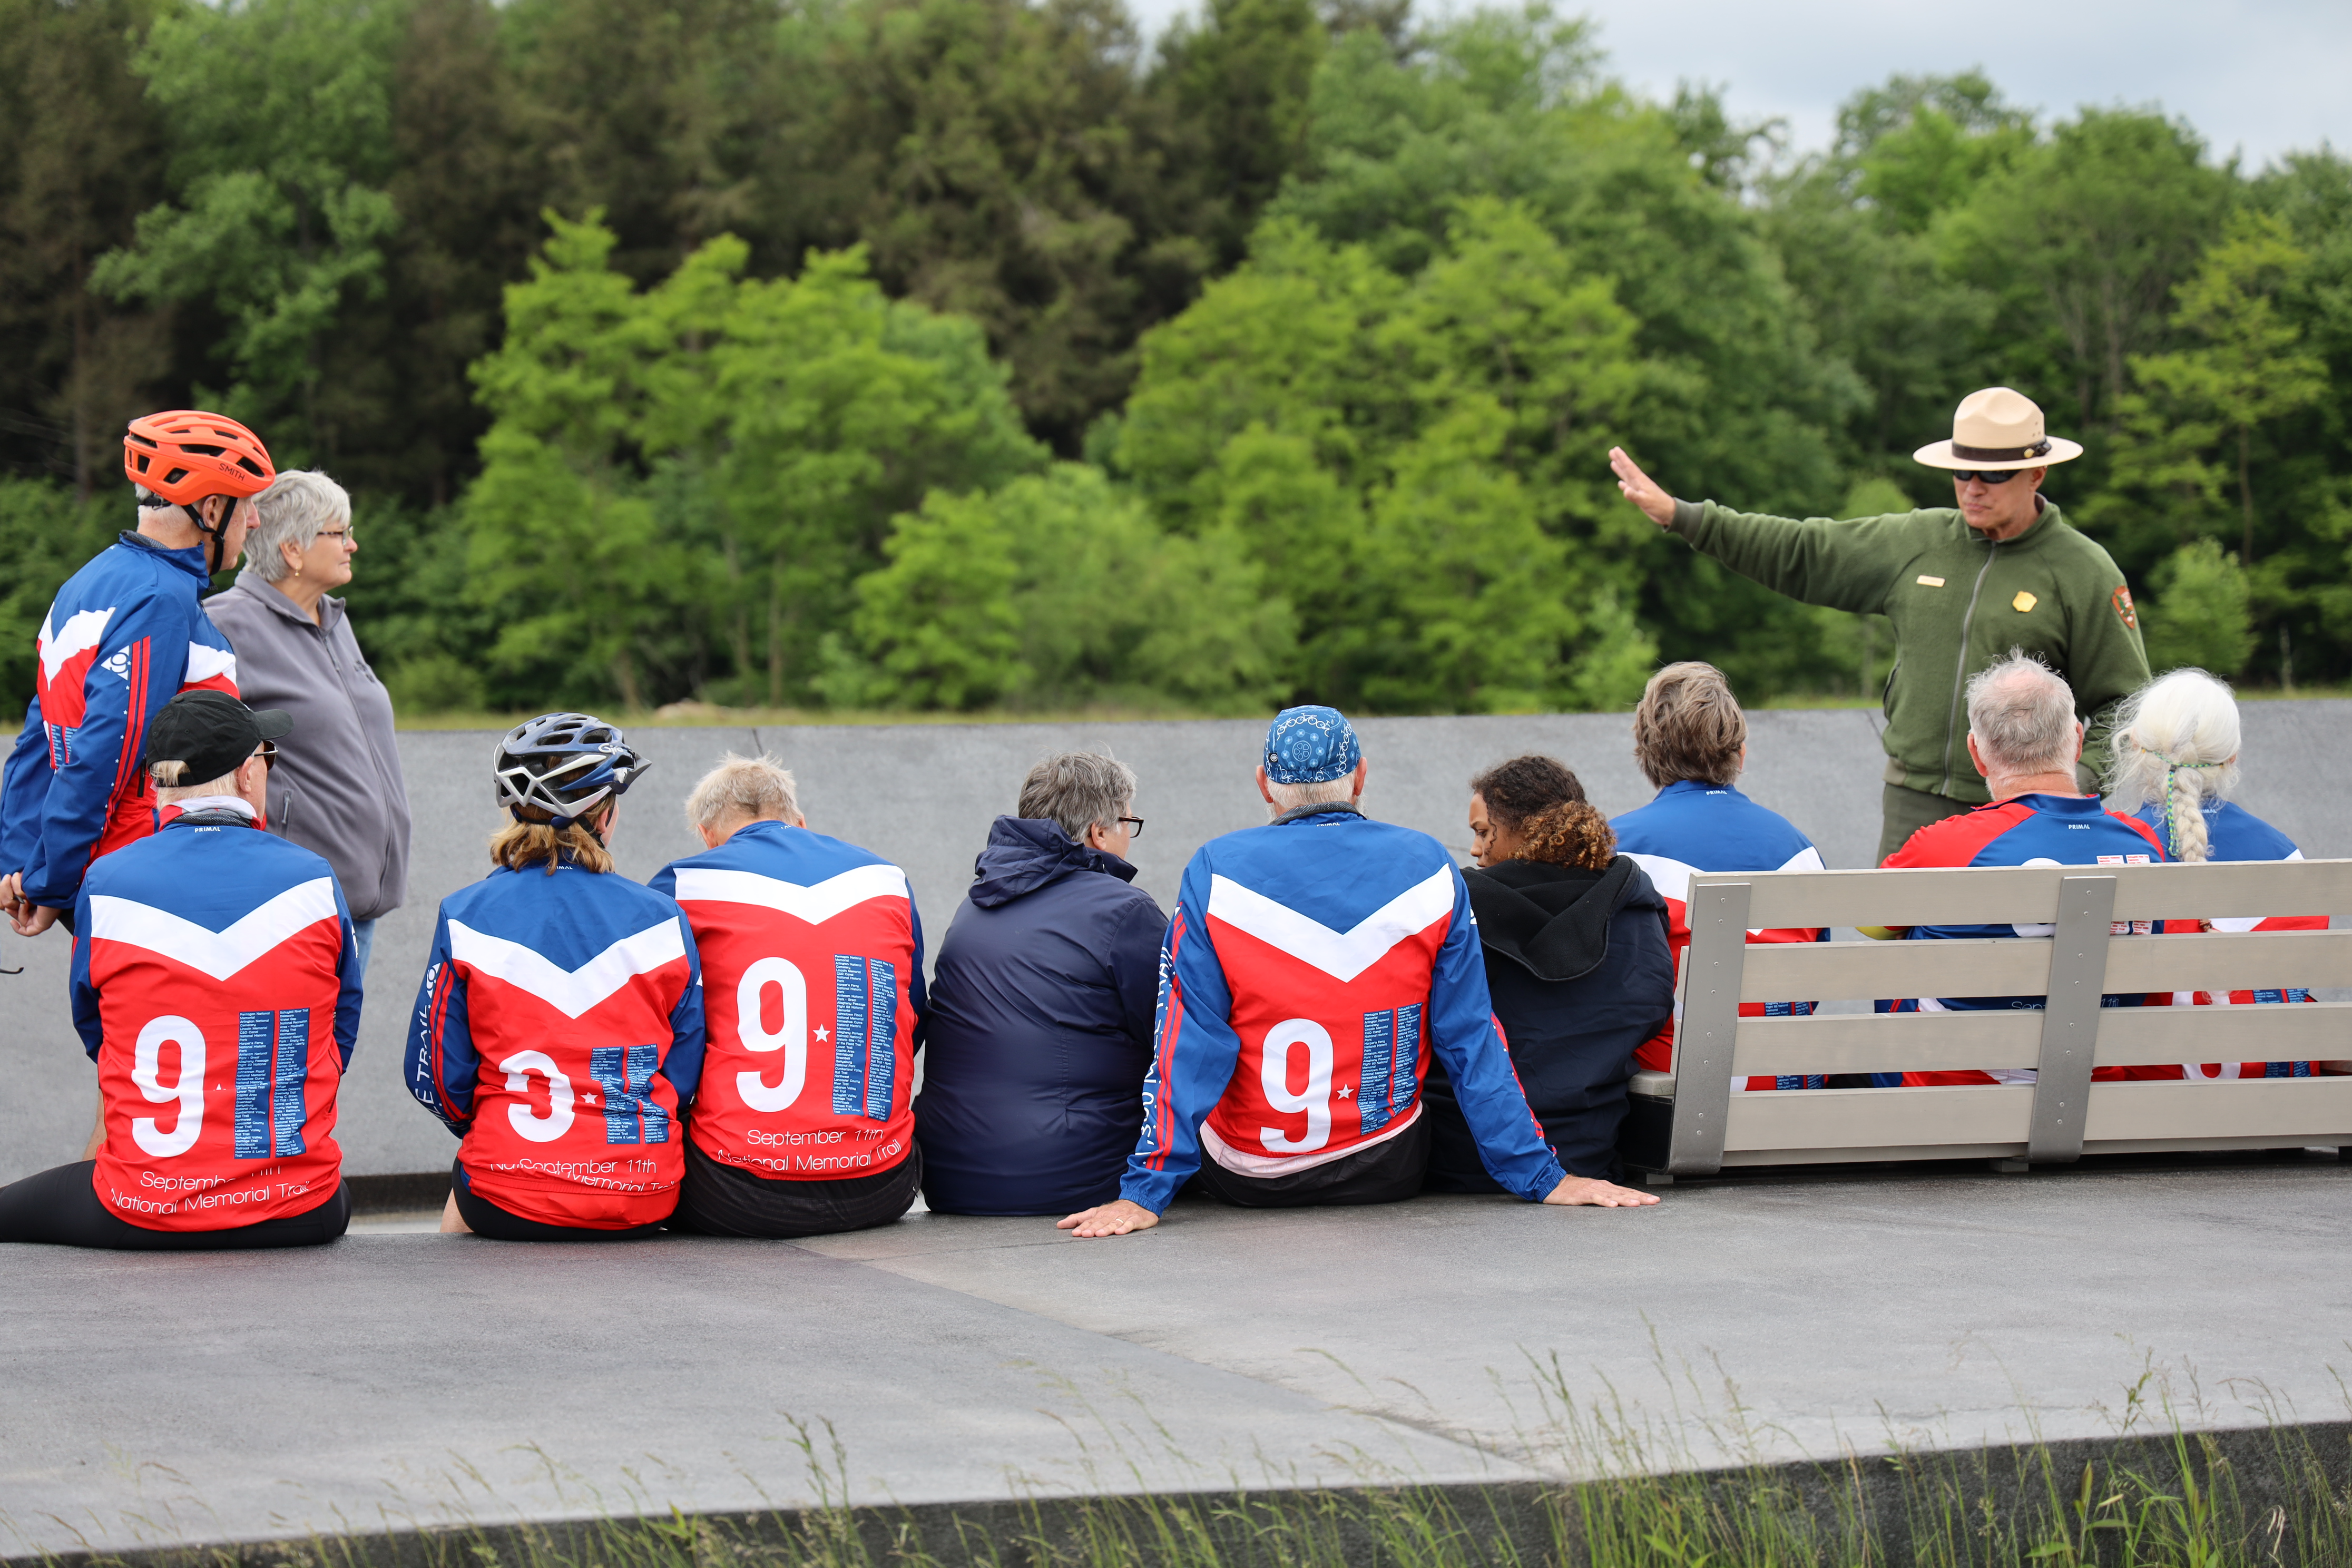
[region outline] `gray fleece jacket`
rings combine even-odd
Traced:
[[[205,609],[235,650],[239,694],[252,709],[284,709],[294,719],[267,786],[269,830],[322,856],[332,867],[355,921],[375,919],[405,901],[412,823],[394,732],[394,710],[388,694],[361,653],[340,599],[324,597],[316,625],[284,595],[247,567],[228,589],[205,601]]]

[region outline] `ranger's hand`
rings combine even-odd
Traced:
[[[1066,1216],[1057,1222],[1057,1228],[1073,1231],[1077,1237],[1095,1237],[1129,1234],[1156,1226],[1160,1215],[1124,1198]]]
[[[1601,1179],[1569,1175],[1542,1200],[1547,1205],[1625,1207],[1654,1205],[1659,1200],[1656,1195],[1615,1184]]]
[[[1612,447],[1608,456],[1623,495],[1662,529],[1670,526],[1675,516],[1675,500],[1658,486],[1619,447]]]

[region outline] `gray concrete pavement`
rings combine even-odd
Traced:
[[[1184,722],[640,730],[634,737],[656,765],[625,803],[615,848],[623,871],[641,879],[697,847],[678,811],[691,782],[728,750],[772,749],[796,771],[811,826],[866,845],[904,865],[933,942],[952,919],[992,817],[1012,809],[1020,776],[1052,750],[1106,746],[1138,769],[1147,830],[1135,847],[1140,884],[1168,905],[1189,855],[1208,837],[1264,820],[1250,776],[1264,731],[1259,721]],[[483,874],[482,845],[498,823],[487,775],[493,733],[409,731],[399,741],[417,829],[409,901],[380,927],[360,1048],[344,1088],[340,1136],[352,1173],[421,1173],[446,1163],[455,1148],[441,1126],[412,1103],[399,1081],[401,1041],[439,899]],[[1467,858],[1466,781],[1472,771],[1525,751],[1550,752],[1578,770],[1595,802],[1612,816],[1645,802],[1652,793],[1631,762],[1629,715],[1376,719],[1360,724],[1371,769],[1366,805],[1377,815],[1433,833]],[[0,1054],[16,1093],[0,1100],[0,1182],[72,1158],[87,1133],[93,1107],[90,1072],[71,1031],[64,991],[69,952],[61,931],[28,942],[0,931],[0,963],[25,972],[0,977]],[[1881,755],[1874,710],[1761,710],[1753,714],[1747,791],[1809,832],[1834,867],[1868,865],[1878,837]],[[2352,856],[2352,815],[2342,807],[2352,770],[2352,701],[2308,700],[2246,704],[2247,806],[2289,833],[2311,857]]]
[[[1155,1233],[1078,1243],[1039,1221],[919,1217],[877,1231],[797,1244],[668,1239],[635,1245],[529,1247],[432,1236],[358,1236],[313,1253],[128,1257],[1,1246],[0,1553],[294,1535],[318,1530],[816,1501],[803,1434],[851,1501],[972,1500],[1069,1490],[1412,1479],[1448,1481],[1591,1474],[1608,1431],[1646,1433],[1639,1457],[1656,1467],[2112,1434],[2126,1420],[2245,1426],[2272,1415],[2340,1420],[2352,1354],[2352,1169],[2290,1162],[2151,1173],[2106,1171],[1685,1187],[1649,1211],[1537,1210],[1503,1199],[1433,1198],[1382,1209],[1249,1214],[1183,1203]]]

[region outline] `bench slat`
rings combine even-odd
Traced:
[[[1949,1158],[1966,1154],[2025,1152],[2033,1094],[2031,1085],[1746,1094],[1734,1096],[1728,1116],[1725,1163],[1759,1163],[1736,1156],[1768,1152],[1794,1161],[1847,1157],[1834,1152],[1872,1150],[1872,1158]],[[2210,1146],[2352,1145],[2352,1077],[2315,1079],[2096,1084],[2090,1090],[2084,1152],[2124,1152],[2120,1144],[2169,1149],[2194,1140],[2221,1140]]]
[[[1839,999],[1870,1000],[1926,995],[2040,995],[2046,990],[2051,942],[2041,937],[1916,942],[1909,941],[1753,944],[1747,949],[1739,998],[1750,1002]],[[2110,994],[2205,990],[2352,987],[2352,931],[2168,934],[2116,938],[2109,945],[2104,990]]]
[[[1739,879],[1751,885],[1749,920],[1757,927],[2010,923],[2054,921],[2061,878],[2092,872],[2116,876],[2116,917],[2121,920],[2268,916],[2295,914],[2352,915],[2352,860],[2236,862],[2143,867],[2064,867],[1732,873],[1695,877],[1693,886]]]
[[[1732,1070],[1738,1076],[2034,1067],[2042,1023],[2036,1012],[2003,1011],[1740,1019]],[[2104,1010],[2095,1061],[2101,1067],[2207,1062],[2326,1059],[2352,1053],[2352,1003]],[[1657,1081],[1636,1091],[1671,1096],[1673,1079],[1664,1075],[1639,1075]]]
[[[2329,931],[2200,932],[2116,940],[2110,943],[2105,986],[2109,993],[2352,986],[2352,931]]]

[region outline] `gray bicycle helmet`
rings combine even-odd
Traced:
[[[587,713],[563,712],[541,715],[515,727],[499,744],[494,754],[497,803],[521,822],[539,821],[525,811],[544,813],[547,824],[561,830],[594,813],[604,803],[624,793],[650,765],[628,746],[621,729]]]

